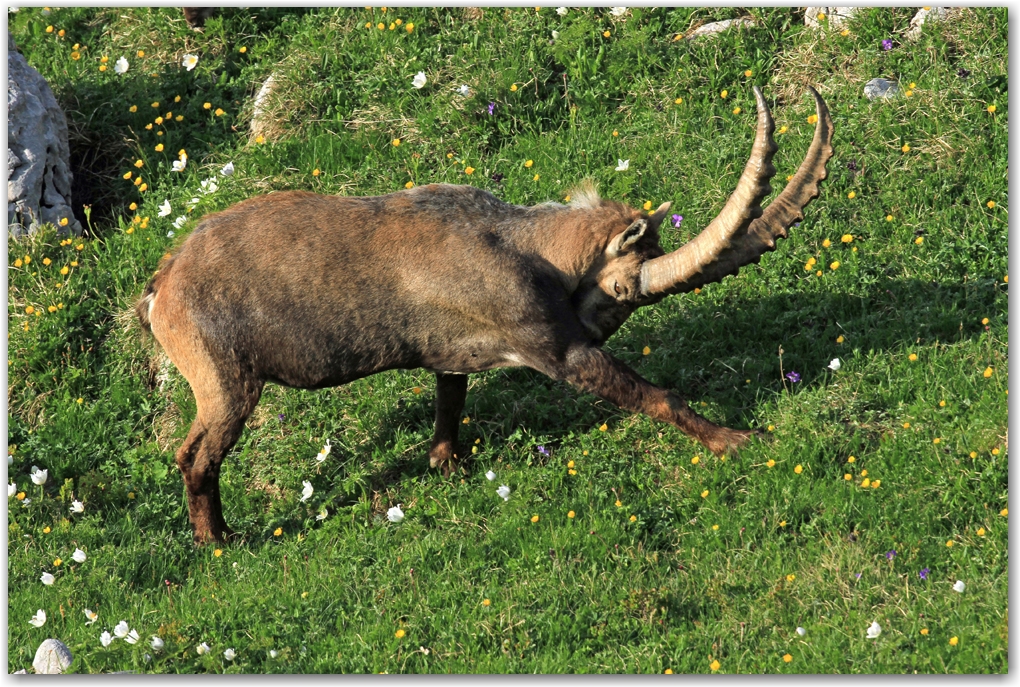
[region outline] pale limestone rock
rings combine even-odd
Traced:
[[[37,651],[33,663],[36,674],[60,674],[69,668],[73,661],[73,657],[68,647],[58,640],[50,638],[43,641]]]
[[[754,21],[749,17],[742,17],[734,19],[720,21],[703,25],[686,35],[684,39],[693,40],[701,37],[713,35],[721,32],[741,25],[754,26]]]
[[[9,233],[15,236],[36,231],[42,223],[52,223],[63,234],[81,234],[81,227],[71,211],[71,178],[67,124],[66,119],[45,79],[17,51],[10,34],[8,40],[8,217]],[[65,217],[68,223],[62,228],[59,223]]]

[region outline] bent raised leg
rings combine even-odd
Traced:
[[[435,432],[429,452],[430,466],[440,468],[444,476],[448,477],[457,469],[457,442],[459,427],[461,423],[460,417],[465,404],[468,380],[466,374],[446,374],[437,372],[436,400],[435,405]]]
[[[717,455],[738,449],[755,431],[729,429],[715,424],[694,412],[682,398],[670,391],[653,385],[621,361],[601,350],[590,346],[579,345],[570,349],[564,358],[540,370],[553,377],[566,381],[632,412],[639,412],[653,418],[673,425]]]

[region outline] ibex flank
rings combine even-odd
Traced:
[[[818,122],[806,158],[790,182],[763,211],[759,203],[771,192],[774,123],[760,90],[754,89],[759,114],[753,150],[736,188],[718,216],[694,239],[668,255],[660,248],[658,229],[670,209],[667,202],[650,214],[599,197],[589,185],[573,193],[569,204],[547,203],[528,208],[507,204],[485,191],[466,186],[434,184],[376,197],[331,197],[302,192],[280,192],[253,198],[205,218],[150,282],[136,307],[142,326],[151,332],[194,390],[198,413],[175,459],[184,477],[195,542],[221,541],[232,532],[223,519],[219,485],[220,464],[241,433],[267,382],[305,389],[332,387],[386,370],[424,368],[436,373],[436,427],[429,451],[430,464],[449,475],[456,466],[457,435],[467,390],[467,374],[502,367],[527,366],[626,408],[671,424],[718,455],[741,446],[753,432],[720,427],[695,413],[680,396],[650,383],[600,347],[637,308],[724,278],[773,249],[817,193],[831,153],[833,125],[825,103],[813,88]]]

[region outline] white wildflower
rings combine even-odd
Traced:
[[[841,362],[838,357],[831,360],[828,366],[830,370],[834,371],[838,371],[841,367]]]
[[[618,159],[618,164],[614,171],[627,171],[629,168],[629,159],[626,160]]]
[[[316,459],[320,463],[324,461],[331,451],[331,445],[329,439],[327,439],[325,444],[321,451],[317,454]]]
[[[390,508],[387,512],[387,518],[392,522],[396,523],[400,523],[404,518],[404,513],[401,509],[399,505]]]
[[[796,629],[796,633],[800,636],[802,637],[806,635],[806,629],[798,626]]]
[[[559,37],[559,32],[555,30],[551,31],[551,36],[553,40],[557,40]]]
[[[420,89],[424,87],[427,81],[427,77],[423,71],[419,71],[413,78],[412,82],[413,88]]]
[[[17,486],[15,482],[11,482],[8,486],[8,497],[10,498],[16,495],[17,491]]]
[[[627,7],[610,7],[610,13],[614,16],[619,17],[625,14],[627,10]]]
[[[152,648],[156,651],[160,651],[164,648],[165,644],[164,640],[158,636],[153,635],[155,636],[151,636],[150,644]]]
[[[233,661],[236,656],[235,651],[231,648],[227,648],[223,653],[224,658],[229,661]]]
[[[494,481],[496,479],[497,475],[491,470],[490,470],[485,473],[485,477],[490,481]]]
[[[196,646],[196,651],[199,655],[203,655],[211,650],[207,643],[204,642]]]
[[[45,469],[41,470],[36,466],[33,465],[30,472],[30,476],[33,483],[40,486],[44,484],[48,478],[48,470]]]
[[[163,204],[159,205],[159,216],[164,217],[170,215],[172,211],[171,205],[168,199],[165,199]]]
[[[173,221],[173,226],[178,229],[182,228],[187,221],[187,216],[179,216]]]
[[[129,62],[125,57],[121,56],[116,62],[114,66],[114,71],[118,74],[123,74],[128,71],[129,67]]]
[[[197,66],[198,60],[198,56],[191,54],[184,54],[182,61],[182,66],[185,67],[187,71],[191,71]]]
[[[52,574],[47,572],[43,572],[40,579],[42,583],[48,586],[54,584],[55,578]]]
[[[175,235],[173,231],[171,230],[167,232],[167,236],[168,238],[172,238]]]
[[[328,511],[324,505],[316,516],[316,520],[320,521],[326,519],[328,516]]]
[[[568,12],[568,8],[566,7],[558,7],[556,11],[559,16],[566,16]]]
[[[129,628],[128,624],[124,619],[115,626],[114,631],[114,635],[119,638],[123,638],[127,636],[129,632]]]
[[[953,590],[959,593],[964,593],[966,585],[962,580],[957,580],[953,587]]]
[[[133,644],[137,643],[140,637],[137,631],[133,629],[123,638],[126,642],[133,645]]]
[[[875,621],[869,626],[867,632],[867,637],[870,639],[874,639],[878,637],[881,633],[882,629],[880,625]]]
[[[79,548],[77,548],[72,555],[73,560],[79,563],[83,563],[87,560],[87,556],[85,552]]]
[[[172,171],[179,172],[184,170],[186,166],[187,162],[187,158],[183,157],[179,159],[172,162]]]
[[[226,164],[220,171],[220,174],[224,176],[230,176],[234,174],[235,168],[232,161]]]
[[[469,85],[463,84],[456,90],[463,96],[468,96],[470,92]]]
[[[90,625],[96,622],[98,617],[98,614],[90,609],[84,609],[84,613],[89,620],[84,625]]]
[[[278,652],[274,649],[273,649],[269,651],[269,653],[270,657],[275,659],[278,655]]]
[[[33,616],[29,622],[36,627],[40,627],[45,624],[47,617],[46,612],[42,609],[38,609],[37,613]]]
[[[82,502],[77,500],[73,500],[70,508],[70,512],[78,514],[84,512],[84,507]]]
[[[299,501],[303,502],[307,500],[313,495],[314,489],[310,481],[302,481],[303,486],[302,495]]]
[[[210,178],[202,181],[200,185],[200,191],[204,194],[209,194],[213,193],[218,190],[218,185],[214,179]]]
[[[508,501],[511,490],[507,485],[501,485],[497,490],[497,494],[505,500],[503,501]]]
[[[108,647],[112,642],[113,638],[108,631],[104,631],[100,636],[100,642],[104,647]]]

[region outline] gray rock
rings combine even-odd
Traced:
[[[70,667],[73,661],[73,657],[68,647],[58,640],[50,638],[43,641],[37,651],[33,663],[36,674],[60,674]]]
[[[939,21],[947,19],[948,15],[947,8],[943,7],[927,7],[919,10],[912,19],[909,27],[903,36],[909,40],[916,40],[921,34],[923,25],[928,21]]]
[[[268,112],[269,106],[268,101],[276,86],[278,73],[272,72],[262,85],[254,100],[253,113],[250,127],[252,140],[259,135],[266,135],[272,129],[271,120],[272,114]]]
[[[890,98],[899,96],[901,92],[897,82],[888,80],[883,78],[874,78],[867,83],[864,88],[864,94],[868,99],[883,98]]]
[[[34,232],[44,223],[53,223],[61,234],[81,234],[81,224],[74,218],[71,208],[71,174],[69,166],[69,145],[66,119],[45,79],[17,51],[10,34],[8,40],[8,217],[9,233],[15,236]],[[61,227],[59,223],[65,217],[68,221],[67,226]]]
[[[750,17],[741,17],[739,18],[715,22],[703,25],[685,36],[685,40],[693,40],[701,37],[713,35],[718,33],[741,25],[754,26],[755,22]]]
[[[805,7],[805,25],[817,28],[820,24],[818,17],[819,14],[824,14],[828,22],[829,27],[834,29],[840,27],[860,9],[865,8],[850,6],[844,6],[840,7]]]

